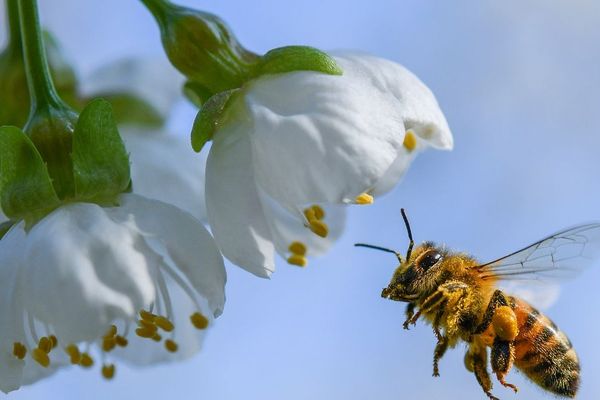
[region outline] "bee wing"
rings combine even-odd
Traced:
[[[477,266],[480,278],[484,280],[519,280],[543,282],[554,281],[571,278],[579,272],[592,264],[600,255],[600,223],[591,223],[578,226],[558,232],[511,254],[485,264]]]

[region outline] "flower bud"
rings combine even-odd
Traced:
[[[212,95],[222,91],[241,87],[252,75],[252,66],[256,63],[258,56],[242,47],[226,24],[216,15],[174,5],[163,0],[142,0],[146,5],[159,24],[164,48],[171,63],[190,80],[189,89],[199,92],[198,97],[207,99],[207,94]]]

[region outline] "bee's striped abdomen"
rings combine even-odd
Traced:
[[[516,315],[519,328],[519,333],[515,341],[515,365],[531,379],[544,389],[561,396],[574,397],[577,391],[580,380],[579,376],[580,368],[578,358],[569,339],[551,320],[523,300],[510,297],[511,305]]]

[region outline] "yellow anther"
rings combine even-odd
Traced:
[[[103,340],[102,344],[102,348],[104,352],[109,352],[113,350],[116,347],[117,343],[116,337],[112,336],[113,337],[104,337]]]
[[[58,340],[56,336],[54,335],[53,335],[48,336],[48,337],[52,345],[52,349],[53,348],[57,347],[58,343]]]
[[[201,330],[207,328],[209,322],[207,318],[205,316],[198,312],[196,312],[190,316],[190,319],[192,323],[196,328]]]
[[[121,347],[125,347],[128,345],[128,341],[125,337],[117,335],[115,338],[116,342],[117,345]]]
[[[406,132],[403,144],[406,149],[410,152],[414,150],[416,148],[417,144],[417,139],[414,133],[410,130],[406,131]]]
[[[50,360],[48,355],[47,352],[46,352],[39,348],[35,348],[34,350],[33,348],[31,355],[34,361],[35,361],[43,367],[48,367],[50,364]]]
[[[84,352],[85,353],[81,353],[80,362],[79,364],[83,367],[85,368],[89,368],[93,366],[94,362],[93,359],[88,353]]]
[[[307,220],[310,221],[317,219],[314,211],[312,208],[307,208],[303,212]]]
[[[140,320],[139,319],[138,324],[140,327],[146,327],[152,329],[152,328],[156,328],[154,321],[144,320]]]
[[[38,343],[38,347],[39,349],[47,354],[51,351],[53,347],[52,344],[51,340],[47,337],[41,337]]]
[[[19,342],[15,342],[13,345],[13,355],[17,358],[21,360],[24,359],[27,353],[27,349],[23,344]]]
[[[314,221],[310,221],[310,223],[309,227],[311,231],[319,236],[324,238],[327,237],[328,233],[328,228],[327,224],[319,220],[312,220]]]
[[[305,267],[307,264],[307,259],[303,255],[293,254],[291,256],[287,258],[287,262],[292,265],[300,266],[301,267]]]
[[[115,325],[111,325],[111,326],[108,330],[104,336],[104,338],[108,338],[116,336],[117,332],[117,328]]]
[[[76,365],[80,363],[81,359],[81,354],[78,348],[78,347],[73,344],[70,344],[72,345],[68,345],[65,349],[65,352],[70,356],[70,360],[71,364],[75,364]]]
[[[288,250],[292,253],[298,255],[303,256],[305,255],[307,250],[306,245],[300,242],[296,241],[294,241],[289,245]]]
[[[152,340],[156,342],[160,342],[162,340],[162,336],[159,334],[157,333],[156,332],[152,338]]]
[[[367,193],[363,193],[361,194],[355,198],[355,203],[359,205],[368,205],[373,203],[375,201],[374,200],[373,196]]]
[[[155,329],[152,329],[148,327],[143,327],[141,328],[137,328],[135,332],[137,336],[144,338],[153,338],[153,337],[156,333],[156,327],[153,328]]]
[[[166,349],[170,352],[172,353],[177,352],[178,348],[178,347],[177,343],[170,339],[167,339],[164,344]]]
[[[102,370],[102,375],[104,378],[109,380],[113,378],[115,374],[115,368],[114,364],[106,364],[108,365],[103,365]]]
[[[150,312],[143,310],[142,309],[139,313],[139,314],[142,319],[143,320],[151,322],[153,322],[156,316],[156,315]]]
[[[313,204],[312,209],[314,213],[314,217],[318,220],[322,220],[325,216],[325,212],[323,208],[321,206],[317,205],[314,205]]]
[[[172,322],[165,317],[161,316],[157,316],[154,321],[155,325],[167,332],[171,332],[174,328],[174,326]]]

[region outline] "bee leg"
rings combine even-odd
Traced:
[[[405,315],[406,313],[406,319],[403,324],[403,328],[407,330],[409,329],[409,325],[411,324],[415,325],[417,320],[420,316],[420,312],[415,313],[416,303],[408,303],[407,305]]]
[[[501,338],[496,337],[493,344],[491,352],[491,363],[493,372],[495,373],[499,382],[504,386],[512,389],[516,392],[518,392],[518,387],[505,381],[505,377],[512,367],[515,357],[515,353],[514,342],[500,339]]]
[[[479,349],[476,347],[471,347],[465,357],[465,365],[468,370],[474,373],[477,380],[484,392],[490,400],[500,400],[491,393],[492,383],[487,368],[487,353],[485,348]]]
[[[488,305],[481,322],[476,328],[473,334],[480,334],[484,332],[489,326],[492,322],[494,314],[497,308],[501,306],[508,306],[508,302],[504,294],[501,290],[496,290],[493,294]]]
[[[463,296],[467,288],[467,285],[461,282],[450,281],[440,286],[435,292],[425,299],[421,307],[421,311],[428,313],[436,309],[440,308],[441,305],[445,305],[449,298],[456,296]]]
[[[439,370],[439,361],[445,353],[448,347],[448,339],[440,332],[439,327],[440,321],[445,311],[445,303],[441,305],[441,306],[437,313],[434,321],[433,326],[434,333],[437,339],[437,343],[434,351],[433,366],[433,377],[440,377]]]

